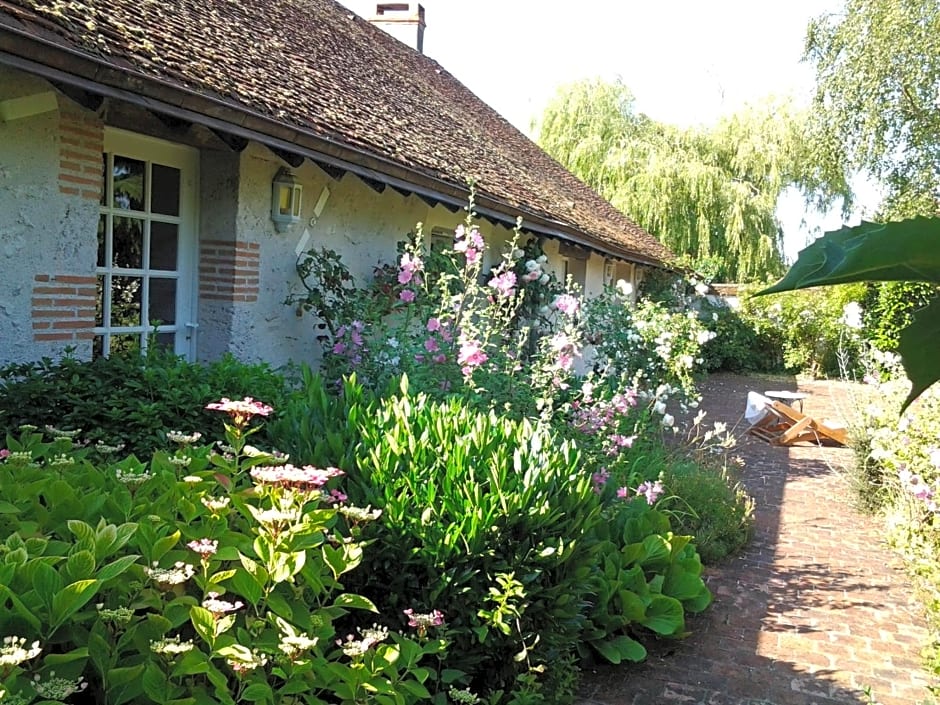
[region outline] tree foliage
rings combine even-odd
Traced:
[[[632,94],[623,83],[588,80],[563,87],[543,114],[539,142],[554,157],[678,254],[697,260],[720,258],[719,279],[749,281],[782,273],[782,230],[775,214],[778,198],[785,189],[794,184],[826,205],[850,194],[841,169],[818,169],[812,144],[805,139],[804,119],[787,100],[768,100],[724,119],[712,128],[683,129],[655,121],[636,111]]]
[[[937,0],[846,0],[843,13],[820,16],[808,25],[805,58],[815,65],[817,86],[812,124],[817,143],[840,147],[849,169],[867,169],[887,190],[879,218],[890,219],[936,214],[940,184],[940,6]]]

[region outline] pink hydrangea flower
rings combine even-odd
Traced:
[[[255,416],[262,416],[267,417],[273,412],[273,408],[265,404],[250,397],[246,397],[242,400],[231,400],[227,398],[223,398],[218,402],[214,402],[207,404],[206,409],[227,412],[237,425],[244,425]]]
[[[312,489],[319,488],[326,484],[330,479],[343,475],[343,471],[333,467],[323,469],[308,465],[301,467],[297,467],[291,464],[276,466],[259,466],[251,469],[250,474],[259,484],[265,484],[302,489]]]
[[[206,538],[190,541],[185,545],[200,556],[202,560],[206,560],[217,552],[218,548],[218,541]]]
[[[430,613],[416,613],[411,609],[407,609],[402,612],[409,618],[408,625],[416,629],[419,637],[424,637],[429,627],[436,626],[441,626],[444,622],[443,613],[435,609]]]

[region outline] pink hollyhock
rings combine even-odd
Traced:
[[[578,313],[580,306],[580,301],[575,297],[569,294],[562,294],[555,298],[552,305],[558,310],[569,316],[573,316]]]
[[[410,303],[414,301],[416,297],[415,292],[409,289],[404,289],[399,295],[400,300],[406,303]]]
[[[517,282],[516,274],[511,271],[507,271],[493,277],[488,283],[489,287],[496,289],[500,296],[504,297],[510,297],[514,292],[514,288]]]
[[[441,328],[441,323],[439,319],[435,317],[431,317],[428,321],[426,325],[427,332],[438,332]]]

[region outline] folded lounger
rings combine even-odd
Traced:
[[[747,432],[773,445],[791,445],[802,442],[808,442],[820,445],[834,445],[843,446],[847,444],[846,429],[829,421],[819,421],[779,401],[772,400],[756,392],[749,392],[745,414],[745,419],[751,424]]]

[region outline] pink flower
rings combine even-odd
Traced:
[[[443,615],[439,610],[434,610],[430,613],[422,614],[417,614],[411,609],[407,609],[402,612],[409,618],[408,625],[416,629],[419,637],[424,637],[429,627],[436,626],[441,626],[444,622]]]
[[[511,271],[506,271],[495,276],[488,282],[488,286],[497,290],[500,296],[504,297],[508,297],[512,296],[517,280],[515,273]]]
[[[410,303],[414,301],[416,297],[415,292],[409,289],[406,289],[401,292],[399,296],[400,300],[406,303]]]
[[[660,481],[658,480],[652,483],[648,481],[641,484],[636,491],[636,496],[645,496],[646,500],[649,505],[653,505],[659,497],[664,491]]]
[[[423,263],[419,257],[410,255],[409,253],[405,253],[401,258],[400,263],[400,271],[398,275],[398,282],[404,285],[410,283],[417,273],[421,270]]]
[[[468,264],[473,265],[480,261],[480,252],[472,248],[468,248],[465,253],[466,259]]]
[[[424,345],[425,349],[429,352],[433,353],[439,350],[439,345],[434,338],[429,337],[425,340]]]
[[[435,317],[431,317],[427,322],[426,328],[428,332],[438,332],[441,328],[441,323],[439,319]]]
[[[578,313],[580,306],[580,301],[575,297],[566,293],[556,297],[552,304],[556,309],[569,316],[573,316]]]
[[[442,364],[446,362],[447,358],[445,354],[437,354],[432,358],[434,362],[438,364]]]
[[[481,344],[477,341],[463,341],[458,355],[457,362],[461,365],[465,376],[471,373],[473,368],[478,367],[487,361],[488,357],[482,349]]]
[[[3,448],[5,449],[0,449],[0,460],[1,460],[5,459],[11,455],[11,451],[9,449]]]
[[[522,280],[526,282],[530,282],[535,281],[539,279],[541,275],[541,270],[534,270],[529,272],[522,276]]]
[[[341,355],[345,353],[346,349],[346,345],[342,342],[338,342],[333,345],[332,351],[334,354]]]
[[[476,226],[473,226],[468,234],[467,238],[471,245],[478,250],[482,250],[485,244],[482,236]]]
[[[218,546],[218,541],[205,538],[197,540],[193,540],[186,544],[188,548],[199,554],[202,560],[206,560],[217,552]]]
[[[602,468],[597,472],[593,473],[592,478],[593,488],[595,493],[600,494],[609,479],[609,473],[606,469]]]
[[[332,467],[323,469],[310,466],[297,467],[291,464],[276,466],[259,466],[251,469],[250,474],[257,483],[308,490],[319,488],[326,484],[330,479],[344,474],[342,470]]]
[[[245,425],[254,415],[267,417],[273,412],[273,408],[250,397],[246,397],[242,400],[231,400],[227,398],[223,398],[218,402],[209,403],[205,408],[209,410],[216,410],[228,413],[237,426]]]
[[[629,495],[629,488],[624,486],[617,489],[617,497],[621,499],[626,499]]]
[[[328,501],[332,503],[340,503],[344,502],[348,499],[347,495],[340,491],[336,489],[332,489],[329,494]]]
[[[614,434],[610,436],[610,440],[617,446],[623,448],[631,448],[636,439],[636,436],[632,436],[628,437],[618,434]]]

